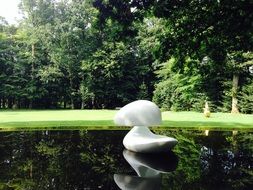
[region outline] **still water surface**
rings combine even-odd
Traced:
[[[253,133],[242,131],[201,131],[179,130],[156,130],[155,133],[175,137],[179,142],[172,152],[161,154],[150,155],[133,153],[125,150],[122,145],[122,141],[127,132],[126,130],[107,130],[103,131],[99,130],[72,130],[67,131],[42,131],[20,132],[0,132],[0,190],[9,190],[13,189],[20,190],[47,190],[51,189],[60,190],[121,189],[151,190],[168,189],[176,189],[199,190],[206,189],[225,190],[229,189],[242,190],[253,190]]]

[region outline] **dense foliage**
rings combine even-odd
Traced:
[[[206,100],[214,111],[227,111],[249,113],[253,113],[253,73],[253,2],[249,0],[218,1],[198,0],[184,1],[172,0],[168,1],[124,0],[92,0],[21,0],[20,9],[24,14],[24,18],[17,26],[9,25],[4,19],[0,17],[0,108],[112,108],[118,107],[137,99],[147,99],[155,101],[162,109],[173,110],[191,110],[202,111]]]

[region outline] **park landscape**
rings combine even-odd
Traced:
[[[5,18],[0,16],[0,190],[47,189],[124,189],[134,184],[133,189],[223,189],[245,190],[252,189],[253,135],[253,2],[249,0],[216,1],[200,0],[183,1],[175,0],[154,1],[136,0],[19,0],[19,10],[23,16],[17,23],[11,25]],[[153,102],[160,108],[162,115],[162,124],[150,127],[154,133],[175,138],[179,143],[168,154],[146,155],[126,152],[122,144],[122,140],[132,126],[117,126],[112,119],[122,107],[136,100],[148,100]],[[155,177],[143,178],[129,160],[133,161],[156,173]],[[137,183],[129,183],[134,179],[138,179]]]

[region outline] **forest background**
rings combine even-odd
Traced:
[[[215,1],[205,0],[166,0],[162,1],[150,0],[95,0],[91,1],[77,0],[22,0],[20,6],[24,18],[16,25],[9,25],[4,19],[0,17],[0,109],[18,109],[22,108],[51,109],[65,108],[78,109],[99,109],[104,108],[113,109],[138,99],[145,99],[152,100],[165,110],[182,111],[202,111],[206,100],[209,104],[211,111],[253,113],[253,0],[219,0]]]

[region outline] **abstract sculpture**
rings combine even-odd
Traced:
[[[155,126],[161,124],[161,112],[157,105],[152,102],[145,100],[139,100],[128,104],[120,109],[115,116],[114,120],[115,124],[122,126],[131,126],[133,127],[128,134],[124,137],[123,141],[123,145],[124,145],[126,149],[136,152],[148,153],[161,152],[169,151],[171,149],[177,144],[177,140],[173,138],[160,135],[156,135],[151,132],[148,127],[151,126]]]
[[[136,172],[138,176],[127,175],[123,174],[114,174],[114,180],[120,189],[125,190],[155,190],[153,189],[159,190],[161,186],[161,177],[162,173],[167,173],[175,170],[177,166],[178,160],[176,156],[173,152],[162,153],[158,154],[147,154],[132,152],[127,150],[123,150],[123,155],[125,159]]]

